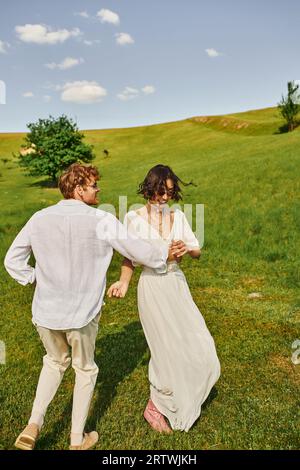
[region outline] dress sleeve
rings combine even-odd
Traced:
[[[187,247],[191,250],[200,248],[199,243],[195,235],[192,230],[190,225],[184,213],[182,211],[181,213],[181,229],[182,235],[180,239],[185,243]]]

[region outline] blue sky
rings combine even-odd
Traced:
[[[81,129],[127,127],[178,120],[197,115],[223,114],[277,105],[288,81],[300,79],[300,0],[189,0],[71,0],[53,0],[49,1],[33,0],[1,0],[0,23],[0,79],[6,84],[6,104],[0,104],[0,132],[25,131],[27,123],[50,115],[57,116],[63,113],[75,119]]]

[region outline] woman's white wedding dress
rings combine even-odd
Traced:
[[[201,407],[220,375],[220,365],[217,355],[213,338],[207,328],[205,321],[193,300],[184,274],[176,262],[169,262],[166,273],[161,273],[144,266],[138,284],[138,306],[140,318],[144,332],[151,354],[149,365],[150,394],[153,402],[160,412],[168,418],[172,429],[188,431],[195,421],[201,414]],[[199,248],[199,244],[189,225],[183,211],[175,209],[173,225],[167,238],[163,239],[145,218],[133,211],[127,213],[124,220],[129,232],[144,239],[148,239],[152,243],[166,243],[170,244],[172,240],[183,240],[190,249]]]

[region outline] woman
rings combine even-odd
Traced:
[[[220,366],[214,343],[203,318],[192,298],[186,279],[178,264],[187,253],[193,258],[199,258],[200,254],[199,244],[191,229],[183,212],[178,209],[171,210],[167,204],[171,200],[178,201],[182,198],[179,183],[184,184],[168,166],[158,165],[150,170],[144,180],[140,185],[138,193],[143,195],[147,202],[140,210],[128,212],[124,220],[129,232],[142,238],[146,238],[152,243],[167,243],[170,247],[166,273],[144,267],[138,283],[138,307],[141,322],[151,354],[149,366],[150,398],[144,412],[144,417],[154,429],[160,432],[170,432],[175,429],[188,431],[200,414],[202,405],[220,375]],[[130,260],[124,259],[121,272],[120,280],[112,285],[108,291],[108,296],[125,297],[134,267]],[[166,423],[166,416],[172,428]]]

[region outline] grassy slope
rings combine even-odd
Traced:
[[[292,343],[299,335],[300,284],[299,245],[300,212],[299,193],[299,153],[300,133],[277,134],[278,127],[282,124],[273,108],[220,117],[196,118],[167,124],[119,130],[85,131],[87,140],[94,144],[97,157],[96,162],[101,172],[101,202],[118,204],[118,195],[128,195],[128,203],[142,202],[136,195],[136,187],[150,167],[158,163],[170,164],[183,181],[192,179],[198,186],[185,188],[185,203],[205,203],[205,242],[201,261],[184,260],[183,265],[192,293],[215,339],[222,367],[222,376],[203,411],[201,418],[188,434],[177,432],[170,436],[156,435],[143,420],[142,413],[148,397],[147,366],[149,355],[137,317],[136,294],[137,272],[127,298],[121,301],[109,300],[103,310],[96,352],[100,371],[89,425],[96,425],[101,437],[98,449],[293,449],[299,447],[296,425],[297,396],[299,384],[299,367],[291,364]],[[1,299],[0,338],[6,342],[8,364],[0,367],[2,379],[0,448],[11,448],[15,437],[28,418],[41,365],[43,350],[30,321],[32,289],[19,286],[7,276],[1,266]],[[16,233],[33,212],[60,199],[57,189],[42,187],[36,178],[26,178],[13,161],[4,163],[1,158],[11,158],[11,152],[19,149],[23,134],[0,134],[0,172],[1,203],[0,218],[1,260]],[[45,426],[38,448],[66,448],[68,444],[73,376],[68,370],[57,396],[50,407]],[[121,258],[116,255],[109,271],[109,282],[117,278]],[[261,299],[250,300],[247,295],[252,292],[262,292]],[[106,147],[110,153],[110,158],[104,158],[103,151]]]

